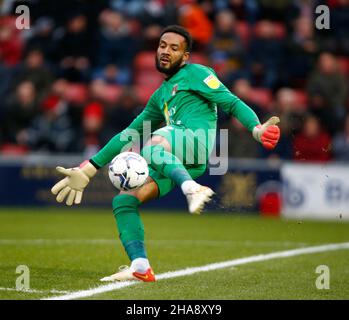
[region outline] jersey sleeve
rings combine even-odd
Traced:
[[[188,78],[192,80],[188,82],[189,88],[212,103],[214,103],[221,108],[227,113],[235,117],[251,132],[256,125],[261,124],[255,112],[246,104],[229,90],[225,85],[221,83],[212,69],[202,66],[197,66],[188,74]]]
[[[144,125],[147,121],[151,127],[151,131],[158,127],[165,119],[160,109],[157,104],[156,97],[156,91],[151,97],[143,111],[136,117],[128,127],[119,133],[114,136],[100,151],[93,156],[90,160],[97,168],[101,168],[107,164],[118,154],[119,154],[126,145],[130,145],[135,142],[142,138]]]

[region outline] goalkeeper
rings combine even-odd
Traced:
[[[271,150],[277,144],[280,134],[277,117],[273,117],[263,124],[260,123],[254,111],[226,88],[217,78],[213,70],[198,64],[187,64],[190,54],[192,39],[189,33],[181,26],[168,26],[161,33],[155,61],[157,70],[165,76],[163,83],[152,95],[142,113],[124,130],[116,135],[96,154],[89,160],[84,161],[79,167],[66,169],[61,167],[56,169],[66,177],[53,186],[52,191],[59,203],[65,200],[67,205],[77,204],[81,203],[83,191],[92,177],[130,144],[135,132],[142,136],[144,121],[150,122],[152,130],[151,136],[144,146],[141,153],[149,164],[149,177],[142,187],[133,191],[121,191],[113,200],[112,204],[120,239],[131,262],[131,266],[100,280],[104,281],[121,281],[132,280],[155,281],[155,276],[147,258],[144,241],[144,228],[138,210],[139,205],[152,199],[164,196],[176,186],[180,187],[187,199],[189,211],[198,215],[214,193],[210,188],[198,184],[194,180],[205,172],[208,158],[214,145],[217,117],[217,106],[236,118],[251,132],[252,136],[266,148]],[[204,138],[198,132],[205,133]],[[165,122],[165,126],[159,127]]]

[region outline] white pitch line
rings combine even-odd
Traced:
[[[289,241],[265,241],[245,240],[241,241],[237,240],[213,240],[197,239],[193,240],[183,239],[149,239],[146,241],[150,244],[159,245],[167,245],[171,244],[176,245],[188,245],[186,244],[197,245],[217,246],[228,245],[239,245],[259,247],[272,246],[304,246],[309,245],[309,243]],[[0,245],[63,245],[70,244],[77,245],[81,244],[106,245],[114,245],[117,243],[116,239],[0,239]]]
[[[156,276],[157,280],[169,279],[184,276],[191,275],[196,273],[216,270],[255,262],[264,261],[273,259],[291,257],[306,254],[316,253],[330,251],[344,249],[349,249],[349,242],[346,243],[330,244],[325,245],[301,248],[290,250],[275,252],[267,254],[261,254],[253,256],[216,263],[206,265],[198,267],[194,267],[160,274]],[[113,283],[90,289],[70,293],[70,294],[59,296],[44,298],[41,300],[69,300],[89,297],[98,294],[112,291],[131,286],[140,283],[139,281],[128,281],[126,282]]]
[[[68,294],[71,292],[69,291],[62,291],[53,289],[51,290],[45,290],[29,289],[25,289],[21,290],[14,288],[12,288],[0,287],[0,291],[15,291],[21,293],[36,293],[45,294],[49,293],[56,294]]]

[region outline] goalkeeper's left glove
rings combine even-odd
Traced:
[[[254,126],[252,133],[253,137],[259,142],[261,142],[264,147],[269,150],[273,149],[275,147],[279,140],[280,136],[280,130],[278,126],[276,124],[280,122],[279,118],[275,116],[274,116],[264,123],[265,124]]]
[[[55,195],[57,195],[56,200],[59,202],[63,202],[67,197],[66,204],[70,206],[74,203],[77,204],[81,203],[83,192],[85,188],[88,184],[90,180],[97,172],[97,170],[92,163],[86,160],[77,167],[67,169],[62,167],[57,167],[56,170],[62,174],[66,176],[52,187],[51,192]]]

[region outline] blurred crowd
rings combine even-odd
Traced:
[[[64,153],[83,153],[87,157],[95,153],[115,134],[125,128],[142,109],[153,91],[161,84],[163,77],[155,70],[154,57],[161,30],[165,25],[180,24],[187,28],[195,40],[190,62],[204,64],[214,68],[222,82],[234,93],[254,109],[262,121],[273,115],[279,115],[282,135],[279,145],[273,152],[264,152],[237,120],[219,112],[219,128],[229,128],[229,153],[230,157],[293,159],[299,161],[349,161],[349,101],[348,97],[349,63],[349,0],[314,1],[310,0],[210,0],[177,0],[68,0],[52,1],[38,0],[26,1],[2,0],[0,27],[0,154],[25,154],[31,152]],[[330,9],[330,29],[316,30],[315,25],[315,6],[325,3]],[[21,3],[30,7],[30,29],[18,30],[15,26],[15,9]]]

